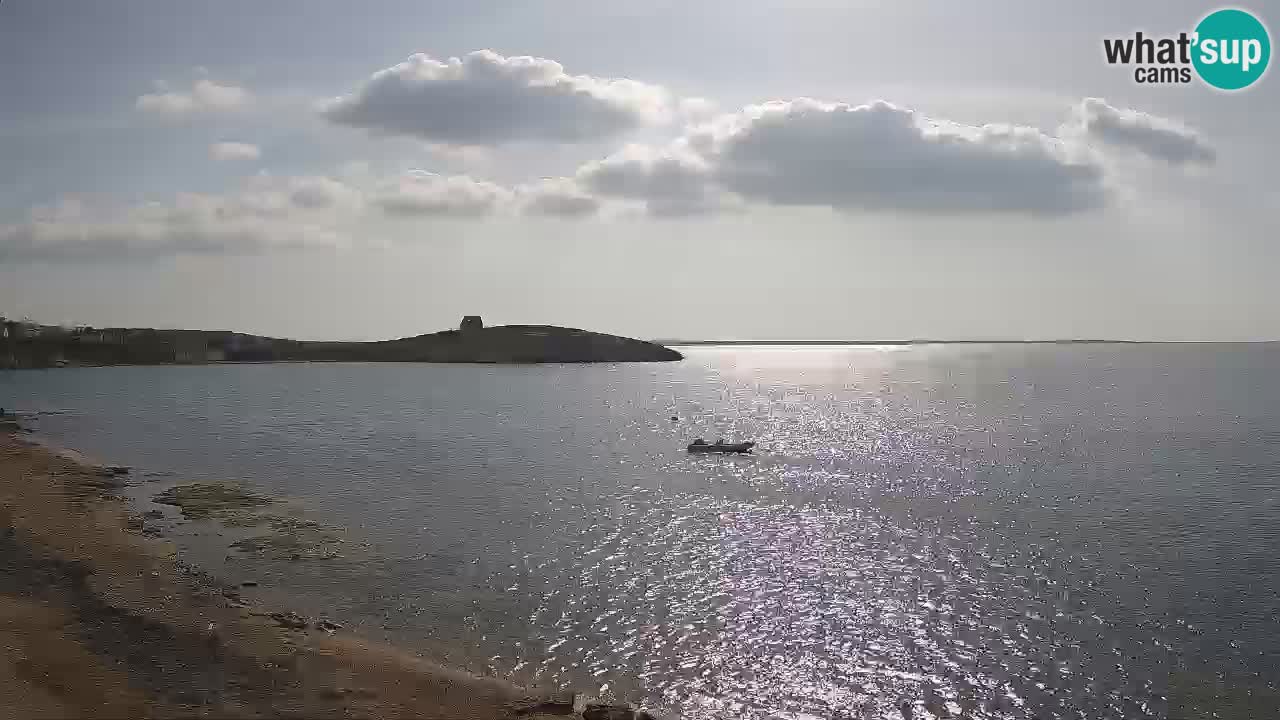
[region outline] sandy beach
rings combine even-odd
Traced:
[[[249,607],[232,589],[179,562],[167,540],[143,535],[125,500],[117,496],[119,476],[31,442],[19,433],[0,432],[0,707],[1,718],[280,717],[434,718],[456,720],[566,716],[597,718],[632,717],[629,711],[571,707],[572,697],[540,695],[496,679],[468,675],[388,647],[372,645],[339,630],[323,629],[280,608]]]

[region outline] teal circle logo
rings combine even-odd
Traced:
[[[1201,79],[1212,87],[1224,90],[1238,90],[1248,87],[1262,77],[1268,65],[1271,47],[1268,33],[1262,22],[1248,12],[1237,9],[1222,9],[1205,16],[1196,27],[1192,62]]]

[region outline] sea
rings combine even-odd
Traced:
[[[254,578],[254,601],[290,606],[460,668],[541,688],[570,688],[645,705],[676,719],[825,719],[1272,718],[1280,712],[1280,344],[938,344],[899,346],[697,346],[681,362],[584,365],[285,364],[75,368],[0,372],[0,404],[29,413],[40,439],[131,468],[128,493],[141,507],[167,486],[198,481],[240,481],[329,533],[331,552],[269,556],[228,546],[256,529],[180,520],[169,506],[163,529],[183,556],[232,583]],[[684,447],[695,438],[758,441],[750,456],[690,455]]]

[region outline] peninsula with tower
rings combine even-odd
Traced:
[[[645,362],[681,360],[681,353],[661,345],[621,336],[550,325],[511,325],[486,327],[479,316],[465,316],[458,328],[398,339],[367,342],[302,341],[220,331],[44,326],[29,322],[3,321],[3,334],[0,338],[0,368],[53,367],[85,365],[189,364],[232,362],[325,362],[556,363]]]

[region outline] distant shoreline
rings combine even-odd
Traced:
[[[678,361],[683,356],[670,348],[631,338],[575,328],[546,325],[510,325],[485,327],[478,316],[467,316],[456,330],[446,330],[417,336],[372,342],[303,341],[250,335],[226,331],[160,330],[149,328],[66,328],[5,321],[0,339],[0,369],[114,365],[200,364],[231,362],[341,361],[471,363],[494,364],[655,362]]]
[[[1047,345],[1098,344],[1151,345],[1214,345],[1275,344],[1278,340],[1259,340],[1255,341],[1237,340],[1139,340],[1083,339],[1017,340],[987,340],[977,339],[955,340],[930,339],[916,340],[664,340],[650,341],[656,344],[679,347],[704,346],[903,346],[926,345]]]

